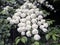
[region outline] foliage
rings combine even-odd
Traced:
[[[8,38],[10,35],[10,33],[9,33],[11,25],[9,25],[7,20],[3,18],[0,18],[0,42],[2,42],[1,45],[5,45],[4,44],[6,38],[7,43],[8,42]]]

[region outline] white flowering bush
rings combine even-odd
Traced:
[[[29,37],[33,36],[34,38],[34,40],[40,40],[41,36],[40,38],[39,31],[40,30],[41,30],[46,33],[48,31],[47,26],[48,28],[48,24],[44,18],[43,20],[44,15],[43,17],[44,14],[42,10],[38,10],[40,9],[38,8],[33,4],[29,2],[25,2],[20,8],[16,9],[16,13],[13,13],[15,14],[11,17],[8,17],[7,19],[10,23],[11,25],[16,24],[17,24],[18,27],[17,30],[20,34],[21,33],[22,36],[25,35],[28,37]],[[39,30],[38,29],[39,26]],[[5,8],[4,7],[4,9],[5,9]]]
[[[16,9],[14,15],[12,17],[8,17],[7,19],[11,25],[17,25],[18,26],[17,30],[21,35],[22,36],[26,36],[26,38],[29,37],[33,38],[35,40],[40,40],[41,38],[39,30],[41,30],[45,33],[48,32],[48,28],[49,24],[48,25],[47,20],[44,19],[44,15],[45,15],[43,11],[42,10],[38,10],[40,9],[35,6],[37,5],[33,5],[35,4],[28,2],[30,1],[28,1],[24,3],[20,8]],[[6,8],[5,6],[4,10]],[[7,9],[8,9],[8,8],[7,7]],[[38,30],[38,28],[39,28],[39,29]]]
[[[6,28],[8,27],[8,29],[7,29],[3,28],[2,31],[3,29],[8,30],[8,33],[6,34],[4,33],[5,34],[4,37],[5,40],[5,36],[7,37],[10,36],[13,37],[11,35],[15,36],[15,33],[14,35],[9,32],[11,30],[16,31],[16,34],[17,36],[15,38],[13,42],[12,41],[13,45],[19,45],[17,44],[21,45],[19,43],[21,42],[25,44],[26,45],[46,45],[44,44],[48,45],[49,41],[51,41],[53,42],[52,39],[55,41],[60,39],[60,38],[56,38],[59,37],[59,33],[60,34],[58,30],[60,29],[58,29],[55,27],[56,28],[51,27],[51,24],[53,24],[54,20],[48,19],[46,19],[47,15],[51,15],[49,14],[51,13],[43,9],[42,5],[47,6],[45,7],[52,9],[50,10],[54,10],[55,13],[54,7],[52,5],[48,4],[48,1],[44,0],[34,0],[36,1],[32,0],[24,0],[23,4],[24,3],[25,4],[20,5],[19,3],[18,5],[16,1],[15,3],[15,0],[9,2],[8,0],[7,2],[11,3],[13,5],[12,7],[9,3],[9,6],[3,7],[3,9],[0,14],[1,16],[1,14],[7,16],[3,18],[7,21],[4,22],[6,22],[4,26],[4,27],[7,26]],[[2,20],[1,25],[3,22]],[[18,36],[17,34],[19,34]],[[7,36],[5,35],[7,35],[9,36]],[[39,6],[41,7],[38,7]],[[50,39],[51,37],[51,40]]]

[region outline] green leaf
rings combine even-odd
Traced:
[[[38,41],[34,42],[34,44],[32,45],[40,45]]]
[[[16,36],[15,42],[19,39],[20,39],[19,35],[17,38]]]
[[[55,40],[57,39],[55,35],[52,35],[53,40],[57,41]]]
[[[16,37],[15,41],[16,45],[20,42],[20,37],[18,37],[20,36]]]
[[[31,42],[33,43],[35,41],[34,38],[31,38]]]
[[[58,34],[56,34],[56,37],[60,37],[60,35]]]
[[[49,20],[46,22],[50,25],[54,23],[52,22],[56,22],[53,20]]]
[[[7,35],[9,38],[10,34],[11,33],[9,33],[5,35]]]
[[[0,41],[0,45],[4,45],[4,41]]]
[[[20,42],[20,39],[17,39],[16,41],[16,45]]]
[[[50,36],[48,33],[46,36],[46,40],[49,40]]]
[[[22,43],[23,41],[24,45],[27,41],[27,37],[22,37],[21,40]]]

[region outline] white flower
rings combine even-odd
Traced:
[[[43,32],[47,32],[48,30],[45,28],[42,29]]]
[[[20,17],[19,16],[15,16],[15,15],[11,18],[13,19],[17,20],[16,19],[20,20]]]
[[[25,36],[25,32],[21,32],[22,37],[24,34]]]
[[[41,36],[40,38],[40,35],[36,34],[35,36],[34,34],[34,40],[40,40]]]
[[[22,31],[26,31],[26,27],[21,27]]]
[[[36,8],[35,11],[39,11],[39,8]]]
[[[20,18],[20,22],[25,23],[26,21],[25,17],[24,19],[23,17],[21,20]]]
[[[37,17],[36,16],[35,14],[31,14],[31,17],[32,19]]]
[[[36,23],[40,26],[42,23],[43,22],[39,21]]]
[[[8,10],[9,6],[7,6],[3,8],[5,9],[3,10]]]
[[[18,28],[17,29],[18,32],[23,32],[22,27],[20,27]]]
[[[11,19],[11,17],[8,17],[7,20],[10,21]]]
[[[24,27],[21,27],[17,28],[18,33],[19,32],[23,32],[26,31],[26,28]]]
[[[28,16],[32,14],[33,14],[34,11],[30,9],[27,14],[28,14]]]
[[[29,21],[26,21],[26,25],[31,25],[31,21],[27,20]]]
[[[32,34],[38,34],[38,30],[37,29],[33,29],[32,32]]]
[[[46,4],[48,4],[48,1],[46,1]]]
[[[15,16],[19,16],[23,13],[20,12],[18,12],[13,15]]]
[[[38,0],[41,4],[46,0]]]
[[[38,28],[43,29],[44,27],[44,25],[40,25],[40,27]]]
[[[25,23],[19,23],[18,26],[21,27],[25,27]]]
[[[30,9],[27,13],[28,16],[31,15]]]
[[[26,34],[27,37],[31,37],[31,32],[29,31],[27,31]]]
[[[26,15],[27,14],[23,13],[20,15],[22,18],[26,17]]]
[[[31,9],[28,11],[33,12],[35,11],[35,9]]]
[[[38,20],[40,20],[44,17],[41,15],[40,15],[38,16]]]
[[[22,28],[20,27],[18,28],[17,29],[18,32],[22,32]]]
[[[26,5],[23,5],[19,8],[23,9],[26,9]]]
[[[31,20],[31,18],[32,17],[28,16],[27,15],[26,20]]]
[[[43,23],[44,27],[48,27],[48,23]]]
[[[19,22],[19,20],[17,18],[15,21],[15,24],[18,24]]]
[[[15,20],[11,19],[10,22],[10,24],[15,24]]]
[[[37,21],[36,19],[32,19],[31,21],[33,24],[38,22]]]
[[[23,1],[27,1],[23,4],[26,5],[29,3],[29,0],[25,0]]]
[[[30,10],[26,9],[22,9],[23,13],[24,13],[28,14],[26,13]]]
[[[54,9],[54,8],[51,4],[50,7],[53,11]]]
[[[40,14],[43,14],[43,11],[40,11]]]
[[[42,24],[45,23],[46,20],[45,19],[41,19],[41,22]]]
[[[16,9],[16,12],[20,12],[21,11],[18,7],[18,9]]]
[[[31,25],[27,25],[26,28],[26,30],[31,30]]]
[[[38,27],[38,25],[36,24],[32,24],[32,29],[37,29]]]
[[[21,32],[21,29],[19,28],[16,29],[18,30],[16,31]]]
[[[49,4],[50,5],[46,4],[47,8],[48,7],[52,6]]]
[[[36,9],[36,6],[31,7],[34,9]]]
[[[37,16],[41,14],[40,13],[39,11],[35,11],[35,13]]]
[[[32,8],[33,7],[32,3],[29,3],[27,4],[29,8]]]

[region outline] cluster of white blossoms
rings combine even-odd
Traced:
[[[41,3],[41,4],[46,0],[29,0],[32,1],[37,1]],[[26,1],[30,1],[28,0],[23,0]]]
[[[47,31],[48,24],[44,18],[43,20],[43,11],[38,9],[35,5],[29,2],[25,2],[20,8],[16,9],[16,13],[11,17],[8,17],[7,19],[10,23],[10,24],[14,25],[12,24],[17,24],[18,27],[17,30],[20,34],[21,33],[22,36],[27,35],[25,36],[29,37],[33,36],[34,40],[39,40],[41,38],[39,34],[39,31],[40,30],[44,31],[42,32],[47,32],[48,30]],[[38,30],[38,26],[40,29]]]
[[[49,1],[46,1],[46,5],[47,7],[52,9],[53,11],[54,9],[53,5],[51,5],[47,2]]]

